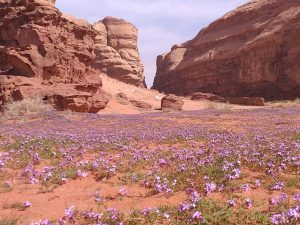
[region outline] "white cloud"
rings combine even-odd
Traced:
[[[172,45],[186,41],[192,38],[205,26],[222,15],[247,1],[248,0],[83,0],[57,0],[57,7],[66,13],[74,15],[78,17],[88,19],[91,23],[99,20],[106,16],[113,16],[125,19],[131,22],[137,26],[139,30],[139,48],[145,67],[145,73],[148,86],[151,86],[155,75],[156,68],[155,64],[157,55],[169,51]]]

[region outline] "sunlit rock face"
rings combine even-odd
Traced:
[[[56,3],[56,0],[45,0],[48,1],[54,4]]]
[[[173,93],[181,95],[186,95],[197,92],[215,93],[224,97],[233,96],[259,96],[269,99],[284,99],[300,97],[300,40],[299,36],[300,30],[300,1],[274,0],[253,0],[222,17],[200,31],[194,39],[180,45],[175,45],[169,53],[157,57],[157,73],[153,88],[166,93]]]
[[[107,95],[101,90],[102,82],[99,74],[104,74],[132,85],[144,87],[143,66],[141,62],[137,47],[137,29],[131,24],[123,20],[109,17],[93,25],[89,24],[86,20],[78,19],[68,15],[64,15],[52,4],[56,1],[36,0],[1,0],[0,6],[0,106],[7,102],[33,96],[40,96],[60,102],[58,108],[71,108],[77,111],[95,111],[105,107],[108,101]]]
[[[101,70],[106,73],[111,77],[122,81],[126,83],[131,83],[141,87],[145,86],[143,73],[144,69],[137,46],[137,42],[138,32],[137,28],[133,25],[122,19],[115,18],[111,17],[107,17],[102,20],[94,24],[93,25],[93,29],[97,31],[97,35],[95,39],[95,50],[96,56],[95,63],[93,64],[95,68]]]

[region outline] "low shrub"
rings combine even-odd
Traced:
[[[232,109],[232,105],[228,102],[226,103],[212,102],[210,101],[205,104],[205,108],[210,109],[229,111]]]
[[[300,105],[300,99],[298,98],[294,100],[288,100],[276,101],[268,103],[269,106],[274,107],[291,107]]]
[[[55,109],[49,104],[44,103],[42,99],[38,98],[26,98],[22,100],[10,103],[4,106],[4,109],[1,118],[6,120],[11,119],[16,119],[21,118],[27,115],[35,113],[39,113],[48,111],[52,111]]]

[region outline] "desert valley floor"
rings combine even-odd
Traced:
[[[0,0],[0,225],[300,225],[300,0],[186,0],[113,0],[68,1],[62,0]]]
[[[296,224],[299,219],[300,184],[299,180],[300,124],[300,107],[297,104],[283,107],[267,107],[239,110],[217,109],[206,109],[199,111],[189,111],[174,113],[157,113],[129,115],[105,115],[58,112],[43,113],[27,116],[21,121],[7,121],[0,126],[0,224],[86,224],[269,224],[284,220],[288,224]]]

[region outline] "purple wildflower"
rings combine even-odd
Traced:
[[[163,166],[168,164],[167,163],[165,159],[159,159],[159,166]]]
[[[24,208],[28,208],[32,206],[31,202],[27,201],[25,203],[24,201],[24,205],[23,203]]]
[[[128,195],[128,192],[126,188],[124,187],[120,189],[118,193],[120,194],[118,195],[124,196]]]
[[[253,203],[251,199],[250,198],[246,198],[245,200],[245,204],[247,208],[251,208],[253,205]]]
[[[248,192],[250,189],[250,185],[248,184],[244,184],[242,185],[241,186],[241,190]]]
[[[83,177],[83,178],[87,177],[87,173],[85,172],[83,172],[80,170],[77,171],[77,176],[79,177]]]
[[[47,219],[43,220],[40,222],[40,225],[53,225],[52,222]]]
[[[142,210],[141,213],[141,214],[145,216],[149,215],[152,210],[152,208],[146,208]]]
[[[72,206],[68,208],[65,210],[65,216],[69,218],[73,218],[75,213],[74,214],[75,208],[76,207]]]
[[[206,183],[205,186],[205,190],[207,194],[208,195],[213,193],[216,188],[217,187],[215,183]]]
[[[232,173],[231,174],[227,174],[226,177],[231,180],[240,178],[241,173],[239,169],[233,169]]]
[[[234,207],[238,204],[233,200],[231,199],[227,201],[227,202],[230,207]]]
[[[284,214],[274,214],[270,219],[270,220],[272,224],[277,225],[285,224],[289,221],[288,220]]]
[[[39,154],[37,153],[35,153],[33,157],[33,160],[35,164],[39,164],[38,163],[40,159],[39,158]]]
[[[186,203],[181,203],[179,206],[179,210],[180,212],[184,212],[190,209],[190,204]]]
[[[274,186],[273,185],[272,190],[282,190],[284,187],[285,186],[283,182],[276,182]]]
[[[0,160],[0,168],[4,167],[4,165],[5,165],[3,160]]]
[[[300,203],[300,193],[298,193],[294,195],[293,199],[299,203]]]
[[[193,213],[192,218],[193,220],[202,221],[203,221],[203,217],[201,213],[198,211],[197,211]]]
[[[201,199],[200,195],[196,190],[192,189],[189,189],[186,191],[189,196],[190,199],[193,204],[197,204]]]
[[[259,188],[261,185],[261,181],[258,179],[256,179],[255,182],[255,184],[254,184],[256,188]]]

